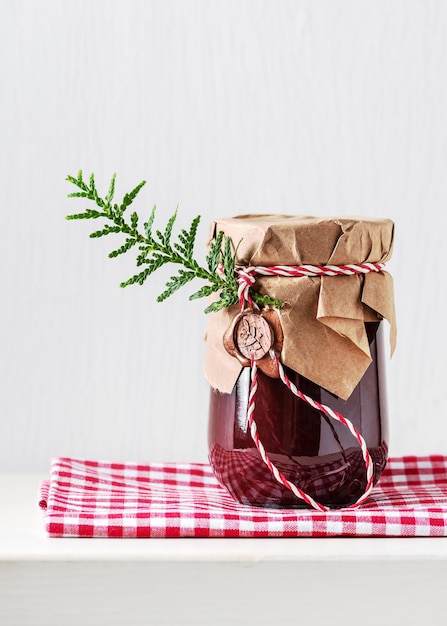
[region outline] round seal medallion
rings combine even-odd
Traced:
[[[249,312],[243,314],[235,329],[235,339],[237,347],[241,354],[247,358],[251,359],[258,360],[265,356],[269,351],[273,343],[273,333],[267,320],[259,314],[253,312]]]

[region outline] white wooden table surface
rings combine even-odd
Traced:
[[[383,624],[427,625],[446,624],[447,539],[138,539],[50,539],[44,535],[42,513],[37,506],[38,475],[2,475],[0,479],[1,506],[0,527],[0,626],[124,625],[129,626],[148,624],[173,626],[184,624],[221,626],[231,624],[341,624],[345,626]]]

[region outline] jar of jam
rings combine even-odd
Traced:
[[[314,218],[287,216],[253,215],[215,221],[211,236],[222,230],[237,246],[237,265],[241,268],[285,268],[282,274],[257,277],[250,288],[281,301],[283,305],[274,310],[282,341],[273,347],[288,379],[301,393],[347,418],[363,437],[372,462],[372,482],[377,482],[386,465],[388,450],[388,421],[384,368],[385,354],[383,317],[390,321],[392,350],[395,343],[395,323],[392,278],[382,267],[391,256],[394,224],[388,219],[342,218]],[[358,442],[348,428],[292,393],[282,379],[273,375],[270,367],[258,369],[254,415],[258,436],[269,460],[287,480],[322,505],[329,508],[347,507],[358,501],[367,487],[365,459]],[[238,502],[246,505],[272,507],[302,507],[308,505],[277,479],[256,445],[249,423],[251,368],[224,340],[241,314],[240,304],[211,314],[207,339],[206,374],[212,385],[209,421],[209,460],[217,479]],[[306,266],[340,269],[356,265],[367,267],[380,264],[378,271],[314,276],[291,276],[287,269]]]

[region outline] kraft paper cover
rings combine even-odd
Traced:
[[[284,341],[280,358],[285,365],[322,387],[344,399],[348,398],[360,380],[371,361],[371,357],[364,322],[387,319],[390,325],[391,354],[394,350],[396,341],[396,327],[392,277],[385,271],[349,276],[285,278],[287,277],[258,277],[254,289],[287,303],[278,311],[284,334]],[[242,215],[237,217],[217,220],[211,224],[210,241],[221,231],[232,238],[234,246],[238,245],[236,263],[242,265],[337,265],[368,262],[386,262],[391,258],[394,226],[390,219],[358,218],[323,218],[277,215]],[[214,388],[226,393],[231,392],[242,368],[238,360],[226,352],[222,339],[233,318],[240,310],[238,304],[218,312],[209,314],[205,368],[206,377]]]

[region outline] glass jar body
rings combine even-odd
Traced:
[[[260,439],[269,457],[286,478],[323,505],[336,508],[348,506],[358,499],[366,488],[366,468],[359,445],[346,427],[319,412],[295,396],[280,379],[273,379],[258,371],[258,385],[254,415]],[[231,394],[224,394],[211,389],[209,421],[209,460],[217,479],[239,503],[253,506],[299,508],[308,506],[288,489],[278,482],[263,461],[252,439],[248,425],[247,410],[250,385],[250,369],[244,367]],[[372,362],[349,398],[343,400],[287,368],[287,375],[301,392],[347,417],[364,437],[374,464],[374,483],[378,480],[386,465],[388,450],[388,421],[385,382],[383,336],[380,322],[367,322],[365,325],[370,347]]]

